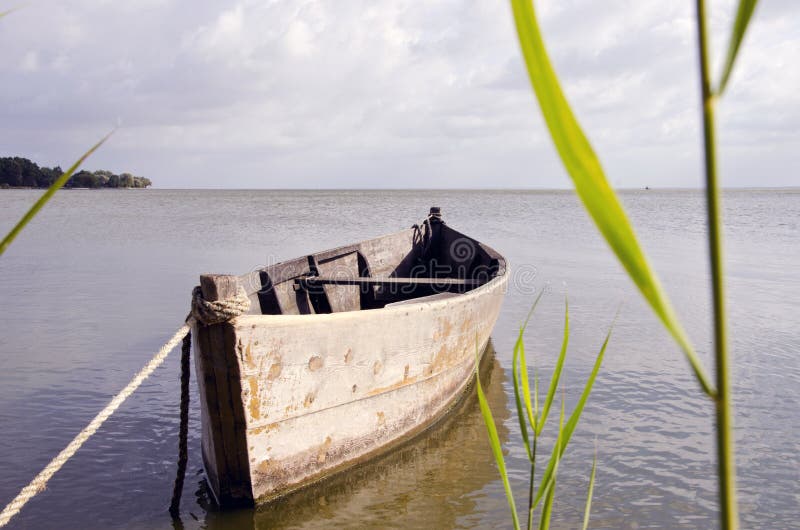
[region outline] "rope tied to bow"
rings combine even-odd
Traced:
[[[202,324],[207,325],[218,324],[232,319],[249,311],[251,303],[244,288],[240,285],[234,297],[222,300],[210,301],[204,299],[201,287],[197,286],[193,289],[192,296],[191,312],[187,319],[187,323],[192,317]]]

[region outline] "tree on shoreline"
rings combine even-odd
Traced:
[[[49,188],[53,183],[64,171],[59,167],[49,168],[39,166],[30,160],[22,157],[0,157],[0,188],[13,188],[17,187],[38,188]],[[129,173],[116,174],[107,170],[98,170],[93,172],[84,170],[73,175],[63,187],[70,188],[145,188],[152,185],[150,179],[133,175]]]

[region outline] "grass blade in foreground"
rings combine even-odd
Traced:
[[[534,456],[531,450],[527,422],[525,414],[525,405],[523,405],[522,398],[520,394],[519,362],[519,354],[521,347],[523,329],[521,329],[518,341],[514,348],[512,360],[512,377],[516,408],[521,434],[529,461],[533,462]],[[535,436],[535,426],[533,426],[534,434]]]
[[[568,344],[569,334],[569,322],[568,301],[565,297],[565,305],[564,328],[562,344],[560,352],[550,383],[547,395],[543,406],[542,413],[537,425],[534,426],[537,436],[542,433],[559,381],[563,367]]]
[[[531,0],[511,0],[518,35],[530,79],[552,138],[564,165],[573,181],[578,195],[600,231],[653,310],[683,350],[703,390],[713,398],[715,392],[707,375],[658,280],[638,242],[634,231],[620,202],[608,182],[598,159],[575,117],[563,93],[546,51]]]
[[[583,521],[582,530],[587,530],[589,522],[592,501],[593,491],[595,481],[597,461],[597,451],[595,448],[595,453],[592,467],[591,471],[586,504],[584,517]]]
[[[35,203],[5,237],[0,244],[0,256],[4,253],[7,248],[20,232],[52,197],[58,189],[60,189],[87,158],[103,144],[113,133],[113,131],[105,136],[74,163],[66,172],[61,175]]]
[[[540,519],[539,530],[548,530],[552,513],[552,508],[555,496],[556,482],[559,462],[562,454],[561,448],[562,446],[564,422],[564,401],[562,395],[561,409],[560,413],[558,434],[554,451],[549,464],[553,464],[553,471],[551,476],[547,480],[542,483],[543,487],[546,483],[545,494],[545,501],[542,510]],[[533,511],[535,503],[529,509]]]
[[[732,71],[740,46],[753,13],[757,4],[757,0],[740,0],[738,6],[733,28],[720,83],[715,93],[717,96],[722,95],[726,87]]]
[[[479,374],[479,357],[476,353],[475,377],[476,381],[476,389],[482,416],[487,429],[490,443],[497,466],[502,478],[505,491],[512,515],[513,525],[516,530],[520,530],[519,520],[513,495],[508,477],[508,473],[505,464],[502,452],[502,448],[491,411],[481,386]]]
[[[553,450],[559,452],[559,458],[562,456],[578,423],[593,386],[595,380],[601,366],[605,351],[610,340],[614,324],[613,323],[599,352],[592,370],[579,400],[564,428],[563,436],[560,436],[559,445]],[[541,484],[534,500],[534,505],[538,503],[544,494],[546,485],[554,473],[554,459],[552,456],[543,475]]]
[[[514,347],[512,374],[514,370],[518,370],[518,362],[520,366],[519,375],[526,412],[532,429],[536,432],[538,409],[538,385],[535,380],[535,405],[531,404],[531,397],[524,343],[524,332],[540,300],[545,292],[544,288],[536,298],[523,324],[520,329],[518,337]],[[519,406],[519,397],[517,396],[518,414],[521,409]],[[523,435],[527,438],[527,432]],[[515,377],[515,386],[517,380]]]

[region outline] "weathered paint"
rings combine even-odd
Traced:
[[[270,498],[319,478],[377,452],[434,421],[464,389],[473,372],[477,347],[481,352],[490,335],[500,308],[508,276],[504,275],[468,293],[439,300],[366,311],[355,311],[318,315],[243,315],[232,322],[238,349],[245,354],[235,356],[243,382],[241,398],[245,415],[250,484],[254,500]]]

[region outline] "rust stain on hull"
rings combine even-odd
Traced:
[[[390,392],[406,386],[414,384],[419,378],[418,377],[408,378],[407,376],[402,380],[386,386],[375,388],[365,394],[369,397]]]
[[[281,374],[282,370],[282,366],[280,358],[277,358],[270,367],[267,373],[267,380],[271,381],[277,379]]]
[[[257,377],[252,376],[248,378],[250,394],[249,399],[250,400],[249,407],[249,411],[250,417],[254,420],[259,420],[261,417],[259,397],[259,382]]]
[[[317,355],[310,357],[308,364],[308,369],[313,372],[320,370],[323,366],[323,361],[321,357]]]
[[[327,436],[325,440],[321,446],[317,450],[317,463],[320,464],[324,463],[326,459],[327,453],[332,444],[332,440],[330,436]]]

